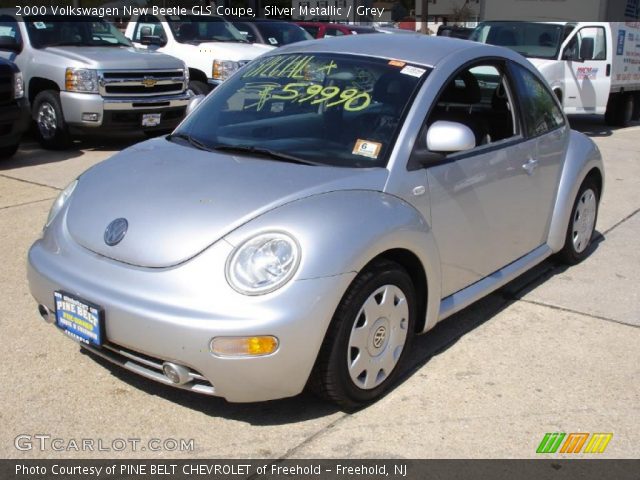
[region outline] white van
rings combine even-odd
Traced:
[[[548,82],[560,100],[566,114],[605,114],[605,120],[609,125],[625,126],[633,119],[640,119],[640,22],[482,22],[472,33],[470,40],[508,47],[527,57],[538,69]]]

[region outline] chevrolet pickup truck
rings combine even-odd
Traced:
[[[22,133],[25,131],[29,124],[29,112],[24,93],[24,84],[22,74],[14,63],[0,58],[0,159],[11,157],[17,151]],[[0,35],[0,45],[7,40]]]
[[[6,39],[0,43],[0,56],[15,62],[24,76],[25,88],[40,143],[46,148],[57,149],[65,148],[70,144],[73,134],[89,131],[107,133],[122,131],[140,130],[150,134],[172,130],[182,120],[192,95],[187,91],[188,71],[183,62],[170,56],[136,49],[115,27],[98,17],[56,17],[52,15],[16,17],[12,9],[0,10],[0,36]]]
[[[262,54],[275,48],[267,45],[249,43],[245,38],[232,24],[221,17],[213,15],[207,16],[185,15],[145,15],[132,17],[126,29],[125,35],[138,47],[171,55],[183,60],[189,68],[190,79],[189,90],[196,95],[206,94],[229,77],[242,66]]]

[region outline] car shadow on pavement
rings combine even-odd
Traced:
[[[622,128],[623,127],[612,127],[606,124],[603,115],[568,115],[569,121],[571,129],[581,132],[590,137],[597,137],[597,138],[613,136],[613,132]],[[640,122],[632,122],[629,126],[636,126],[640,125]]]
[[[89,356],[120,380],[150,395],[155,395],[186,408],[191,409],[212,417],[220,417],[262,426],[290,424],[327,416],[340,411],[336,406],[320,399],[307,392],[292,398],[255,403],[230,403],[221,398],[203,395],[157,383],[128,371],[84,349],[79,350]],[[432,358],[445,352],[467,334],[489,321],[529,292],[553,277],[565,271],[568,267],[548,259],[493,293],[441,322],[426,334],[415,338],[407,364],[394,389],[406,381],[416,376],[428,378],[428,371],[419,372]],[[597,231],[588,253],[591,257],[605,237]]]

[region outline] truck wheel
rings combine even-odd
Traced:
[[[383,260],[374,263],[359,274],[349,288],[338,306],[324,340],[308,385],[314,392],[348,410],[363,406],[380,398],[393,386],[401,370],[411,344],[417,312],[416,296],[414,286],[407,272],[395,262]]]
[[[58,91],[48,90],[39,93],[35,98],[33,105],[33,117],[36,123],[36,130],[38,139],[42,146],[47,149],[59,150],[67,148],[71,144],[71,139],[64,118]]]
[[[634,96],[631,94],[617,94],[617,95],[610,97],[605,115],[605,121],[609,126],[627,127],[631,121],[634,113]]]
[[[19,144],[14,144],[16,145],[3,146],[5,147],[0,147],[0,159],[4,159],[8,158],[12,156],[17,152]]]
[[[636,93],[634,96],[634,108],[632,118],[635,121],[640,120],[640,94]]]
[[[574,265],[585,259],[589,253],[589,247],[591,243],[597,219],[600,193],[597,185],[593,178],[587,177],[580,188],[574,203],[568,225],[563,249],[556,255],[556,259],[561,263],[569,265]]]
[[[194,80],[189,82],[188,89],[190,91],[195,95],[205,95],[205,96],[210,92],[210,88],[209,87],[206,83],[199,81]]]

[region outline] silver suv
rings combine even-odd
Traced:
[[[4,10],[0,12],[0,36],[6,40],[0,43],[0,55],[15,62],[23,73],[28,98],[40,141],[45,148],[65,148],[70,142],[73,133],[99,130],[103,132],[141,130],[150,134],[172,130],[183,118],[191,96],[187,93],[188,71],[182,61],[167,55],[137,50],[115,27],[98,17],[78,17],[68,18],[53,16],[16,17],[12,11]]]

